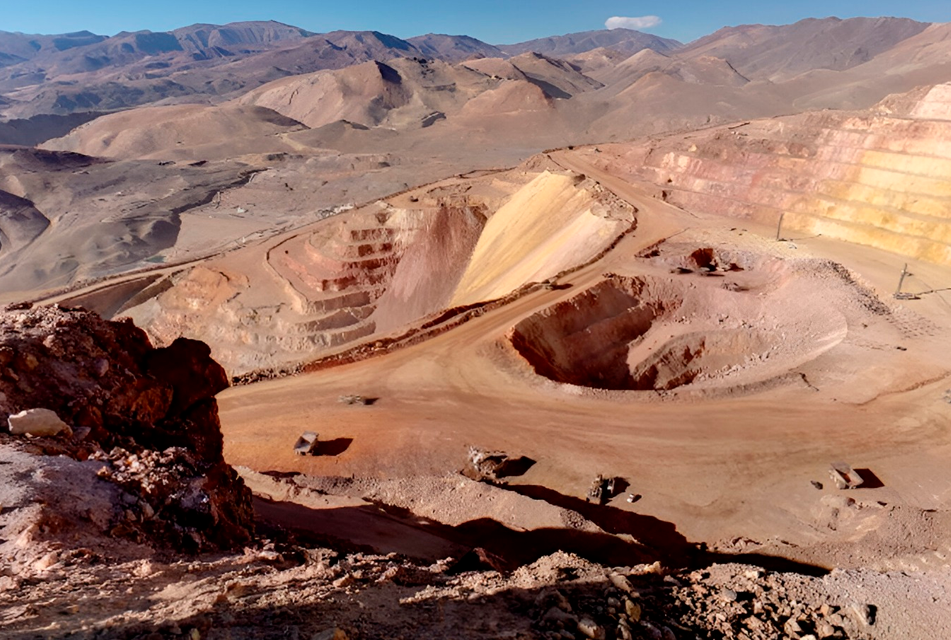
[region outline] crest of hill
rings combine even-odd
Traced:
[[[296,43],[243,59],[227,65],[223,71],[242,77],[258,78],[276,70],[283,75],[296,75],[329,69],[337,69],[374,60],[385,61],[399,57],[426,57],[419,49],[408,41],[376,31],[334,31],[311,37],[300,43]]]
[[[877,56],[862,67],[875,68],[880,72],[895,75],[907,73],[922,68],[935,68],[946,66],[951,59],[951,23],[929,24],[915,35],[903,40],[887,51]],[[916,85],[929,84],[946,81],[946,79],[924,82],[918,81]]]
[[[736,71],[725,59],[708,56],[699,56],[685,59],[675,55],[670,57],[650,50],[642,50],[618,64],[611,70],[603,74],[603,82],[609,87],[609,91],[615,95],[622,92],[649,74],[659,74],[671,77],[689,84],[740,87],[747,84],[749,80]]]
[[[787,80],[771,83],[780,94],[787,96],[791,107],[786,113],[833,108],[858,110],[870,108],[890,94],[904,93],[919,87],[951,82],[951,24],[932,24],[917,34],[908,38],[866,62],[842,71],[836,71],[820,68],[808,71]],[[751,83],[751,87],[761,83]]]
[[[189,149],[214,145],[225,145],[225,156],[241,155],[241,139],[256,139],[304,129],[300,123],[264,107],[226,104],[220,106],[184,105],[145,107],[104,116],[75,129],[66,136],[46,142],[44,148],[57,151],[71,151],[90,156],[109,158],[132,158],[163,157],[173,150],[179,150],[183,142],[187,141]]]
[[[603,82],[604,75],[610,72],[618,64],[628,59],[629,55],[608,47],[601,47],[580,54],[563,57],[564,60],[589,77]]]
[[[589,138],[602,140],[628,139],[665,132],[694,129],[715,124],[768,115],[776,115],[788,110],[789,101],[786,96],[770,87],[763,90],[752,83],[744,83],[741,77],[731,77],[728,65],[716,59],[710,59],[710,69],[675,65],[668,68],[656,70],[636,70],[627,77],[599,91],[579,96],[577,107],[590,116],[586,121]]]
[[[574,95],[603,87],[601,83],[584,75],[573,66],[565,61],[550,58],[541,54],[530,52],[506,60],[491,58],[476,60],[465,63],[466,67],[487,75],[512,80],[526,80],[539,87],[550,98],[570,98]]]
[[[235,55],[229,49],[246,45],[258,45],[299,40],[316,34],[297,27],[273,21],[255,21],[234,23],[226,25],[198,24],[175,30],[171,32],[176,38],[185,50],[197,57],[212,57],[216,55]]]
[[[311,36],[310,32],[276,22],[244,22],[221,26],[213,25],[195,25],[169,32],[153,32],[149,31],[123,32],[108,38],[91,35],[69,39],[64,46],[52,46],[40,50],[33,60],[47,79],[57,76],[124,66],[148,57],[181,55],[186,59],[200,60],[261,52],[263,47]]]
[[[413,45],[425,56],[437,58],[452,62],[467,60],[476,57],[494,58],[505,57],[504,53],[497,47],[465,35],[426,34],[407,39],[407,42]]]
[[[538,39],[510,45],[500,45],[499,48],[508,55],[517,55],[528,52],[534,52],[559,57],[584,53],[588,51],[604,47],[608,47],[620,52],[631,54],[643,49],[650,49],[660,52],[672,51],[683,46],[680,42],[628,29],[615,29],[613,30],[599,30],[575,33]]]
[[[81,31],[72,33],[53,35],[25,34],[0,31],[0,67],[13,65],[25,62],[49,51],[64,51],[74,48],[99,43],[107,38],[87,31]]]
[[[811,70],[822,69],[842,71],[858,66],[891,49],[900,43],[926,30],[930,24],[901,18],[856,18],[844,20],[837,18],[803,20],[794,24],[778,26],[760,25],[747,25],[725,28],[685,46],[677,55],[686,58],[704,56],[711,56],[725,59],[740,73],[750,79],[782,80]]]
[[[238,102],[266,107],[313,128],[321,127],[342,120],[370,127],[383,125],[400,130],[425,128],[460,111],[473,99],[508,82],[530,83],[525,79],[519,79],[514,70],[506,76],[481,72],[477,66],[451,65],[445,62],[415,58],[397,58],[386,63],[370,62],[335,71],[326,71],[278,80],[242,96]]]

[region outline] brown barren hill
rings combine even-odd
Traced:
[[[455,62],[474,58],[491,57],[500,57],[504,55],[499,48],[471,37],[462,35],[426,34],[426,35],[410,38],[406,41],[412,44],[425,56],[438,58],[446,61]]]
[[[797,74],[816,69],[843,71],[866,62],[927,29],[929,24],[900,18],[857,18],[849,19],[828,18],[824,19],[808,19],[789,25],[772,26],[762,25],[747,25],[725,28],[689,44],[677,53],[682,57],[712,56],[725,59],[746,77],[776,81],[790,78]]]
[[[240,155],[241,140],[247,138],[254,139],[302,130],[304,125],[265,107],[234,105],[209,106],[203,105],[179,105],[175,106],[140,108],[102,117],[75,129],[64,137],[48,141],[42,145],[45,149],[78,152],[86,155],[111,158],[162,158],[185,147],[192,153],[199,147],[229,146],[233,155]]]
[[[643,49],[651,49],[662,52],[674,50],[682,46],[679,42],[628,29],[613,29],[582,32],[537,39],[510,45],[501,45],[500,49],[508,55],[517,55],[530,52],[534,52],[557,57],[563,57],[582,53],[598,48],[607,47],[630,54]]]

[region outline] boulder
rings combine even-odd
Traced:
[[[72,435],[72,431],[68,425],[60,419],[55,412],[44,408],[33,408],[8,416],[9,432],[14,435],[46,436],[50,437],[62,434],[68,437]]]

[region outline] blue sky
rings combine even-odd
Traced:
[[[645,31],[687,42],[724,26],[751,23],[784,24],[808,17],[901,16],[924,21],[951,22],[951,0],[908,0],[904,2],[873,0],[797,0],[793,2],[762,2],[753,7],[748,0],[614,1],[600,0],[471,0],[467,2],[375,0],[287,0],[276,2],[264,0],[39,0],[0,0],[0,30],[33,33],[57,33],[85,29],[108,35],[124,30],[166,30],[199,22],[222,23],[245,20],[276,20],[319,32],[337,29],[372,29],[404,37],[430,32],[470,35],[492,43],[509,43],[550,35],[603,28],[606,20],[612,17],[658,16],[662,23]]]

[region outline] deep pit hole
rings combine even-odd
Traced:
[[[555,381],[580,386],[611,390],[671,390],[739,364],[751,353],[761,352],[769,347],[769,341],[764,333],[752,329],[694,330],[680,321],[684,289],[679,285],[614,275],[570,299],[545,309],[519,322],[512,331],[511,342],[518,353],[541,375]]]
[[[680,300],[647,300],[645,282],[639,279],[613,276],[572,298],[548,308],[525,319],[516,325],[511,338],[514,347],[534,368],[537,373],[556,381],[582,386],[606,389],[637,389],[646,382],[635,380],[627,361],[630,344],[648,333],[655,321],[667,308],[679,306]],[[640,377],[647,379],[649,374]]]

